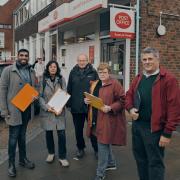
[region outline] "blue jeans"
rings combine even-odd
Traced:
[[[29,119],[28,116],[26,119],[25,114],[22,113],[22,123],[21,125],[13,126],[9,126],[9,135],[8,148],[9,162],[14,163],[15,163],[15,160],[16,148],[18,142],[19,154],[19,161],[20,161],[26,158],[26,132]]]
[[[66,139],[65,130],[57,130],[58,140],[58,155],[59,159],[66,159]],[[46,131],[46,142],[49,155],[50,154],[55,154],[55,147],[54,142],[53,131],[49,130],[51,131]]]
[[[102,144],[98,142],[98,166],[96,171],[96,175],[102,177],[105,175],[106,167],[109,165],[116,165],[116,164],[112,151],[112,149],[110,144]]]

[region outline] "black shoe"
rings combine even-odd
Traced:
[[[76,156],[78,158],[83,158],[85,154],[84,149],[80,150],[78,150]]]
[[[8,176],[12,177],[16,177],[16,171],[14,163],[9,163],[8,172]]]
[[[28,169],[34,169],[35,168],[35,164],[26,158],[24,159],[19,161],[19,165],[24,167]]]
[[[101,180],[105,179],[105,176],[97,176],[97,174],[94,180]]]

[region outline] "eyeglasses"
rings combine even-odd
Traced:
[[[108,71],[98,71],[98,74],[108,74]]]

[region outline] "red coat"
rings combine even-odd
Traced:
[[[165,69],[164,68],[160,68],[160,73],[154,83],[152,90],[152,105],[151,126],[151,131],[154,132],[161,130],[163,130],[165,134],[170,134],[175,130],[177,125],[180,121],[180,92],[176,78],[169,72]],[[133,103],[134,95],[138,87],[140,81],[142,77],[142,74],[138,74],[135,78],[126,94],[126,109],[129,110],[133,107]]]
[[[126,144],[126,123],[124,110],[125,106],[125,94],[123,88],[120,83],[116,80],[114,79],[110,79],[104,86],[100,88],[99,93],[99,97],[103,100],[103,104],[111,106],[112,112],[107,113],[103,113],[103,112],[99,110],[98,112],[96,130],[97,141],[103,144],[124,145]],[[88,129],[90,129],[90,124],[88,121]]]

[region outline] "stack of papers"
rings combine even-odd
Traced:
[[[67,102],[70,97],[70,95],[66,92],[59,88],[52,97],[48,103],[49,106],[53,108],[55,109],[53,110],[55,110],[57,114],[61,111],[62,111],[63,108]]]

